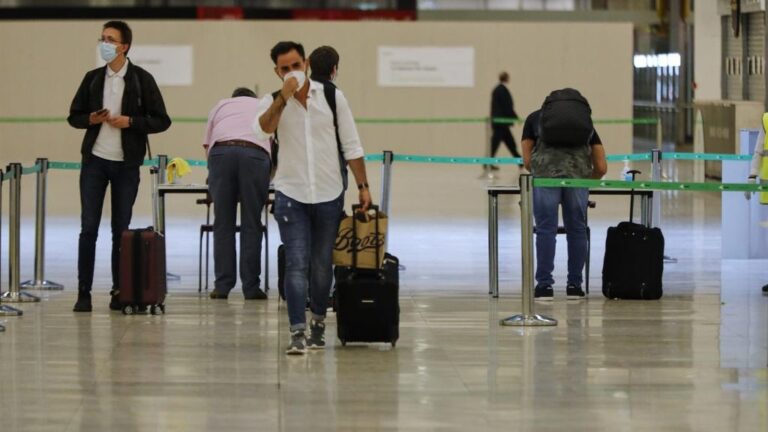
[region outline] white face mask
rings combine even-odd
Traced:
[[[115,59],[118,55],[116,46],[108,42],[101,42],[100,47],[100,53],[101,57],[105,62],[109,63]]]
[[[283,81],[285,81],[290,78],[292,77],[297,79],[298,83],[298,89],[304,88],[303,87],[306,81],[306,75],[304,71],[292,71],[288,73],[283,77]]]

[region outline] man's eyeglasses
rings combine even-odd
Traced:
[[[113,44],[122,44],[122,42],[116,40],[111,37],[102,37],[96,40],[99,42],[105,42]]]

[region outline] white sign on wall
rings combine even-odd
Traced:
[[[135,45],[130,48],[128,56],[133,63],[147,70],[155,79],[159,86],[191,86],[193,82],[193,50],[191,45]],[[98,45],[96,49],[97,66],[102,66],[106,63],[100,58]]]
[[[474,47],[407,47],[379,46],[378,51],[378,85],[384,87],[474,87],[474,59],[475,55]]]

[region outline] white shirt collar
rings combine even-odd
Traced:
[[[322,91],[324,87],[325,86],[321,83],[310,79],[310,91]]]
[[[123,66],[119,71],[115,72],[109,67],[109,65],[106,66],[107,74],[107,78],[111,78],[115,76],[119,76],[120,78],[124,78],[127,72],[127,69],[129,61],[128,62],[127,58]]]

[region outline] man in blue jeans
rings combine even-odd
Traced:
[[[104,201],[108,186],[111,192],[112,253],[111,257],[112,285],[110,310],[120,310],[122,306],[116,296],[119,283],[119,250],[121,233],[130,226],[132,210],[138,191],[140,176],[139,170],[148,148],[148,135],[165,131],[171,124],[161,93],[152,75],[129,60],[127,55],[132,43],[132,30],[126,23],[121,21],[109,21],[103,25],[99,43],[100,56],[108,64],[87,72],[71,103],[68,122],[72,127],[85,130],[81,148],[82,168],[80,173],[81,227],[78,246],[78,297],[73,309],[76,312],[92,312],[91,292],[94,276],[96,245]]]
[[[536,283],[534,297],[539,300],[552,300],[554,280],[553,275],[559,208],[562,204],[563,220],[567,235],[568,251],[568,269],[566,294],[569,299],[582,299],[585,295],[581,287],[583,281],[582,274],[587,252],[586,219],[588,196],[588,188],[550,188],[546,187],[533,189],[533,208],[536,227],[536,253],[537,265],[535,277]],[[598,179],[605,175],[607,168],[604,149],[597,132],[593,129],[587,134],[588,138],[584,142],[552,144],[542,141],[542,110],[537,110],[528,116],[525,123],[522,138],[522,145],[524,164],[534,177],[547,178],[589,178]],[[586,101],[575,89],[565,89],[567,97],[582,98],[587,113],[591,112]],[[591,119],[587,120],[591,128]]]
[[[265,96],[254,124],[254,131],[264,137],[272,136],[277,132],[279,139],[279,157],[273,182],[276,191],[274,213],[285,249],[285,294],[288,307],[291,337],[286,354],[304,354],[307,348],[324,349],[325,319],[332,279],[332,252],[342,213],[347,164],[351,169],[357,184],[360,204],[366,211],[371,202],[364,162],[364,153],[349,105],[342,92],[334,89],[338,129],[334,125],[334,113],[325,94],[325,84],[306,78],[307,65],[303,45],[293,42],[280,42],[272,48],[270,55],[275,65],[275,73],[283,82],[282,89],[274,96]],[[309,337],[305,337],[306,327],[305,307],[308,289],[312,291],[310,331]]]
[[[241,221],[240,244],[240,273],[243,295],[246,300],[262,300],[268,297],[260,288],[262,235],[264,230],[261,220],[262,211],[268,197],[270,170],[270,144],[268,140],[258,138],[252,128],[253,119],[259,107],[257,96],[250,88],[236,88],[230,98],[221,100],[210,112],[203,145],[207,151],[210,193],[214,204],[214,244],[215,288],[210,294],[211,299],[226,299],[237,282],[236,237],[236,225],[238,201],[240,205]]]

